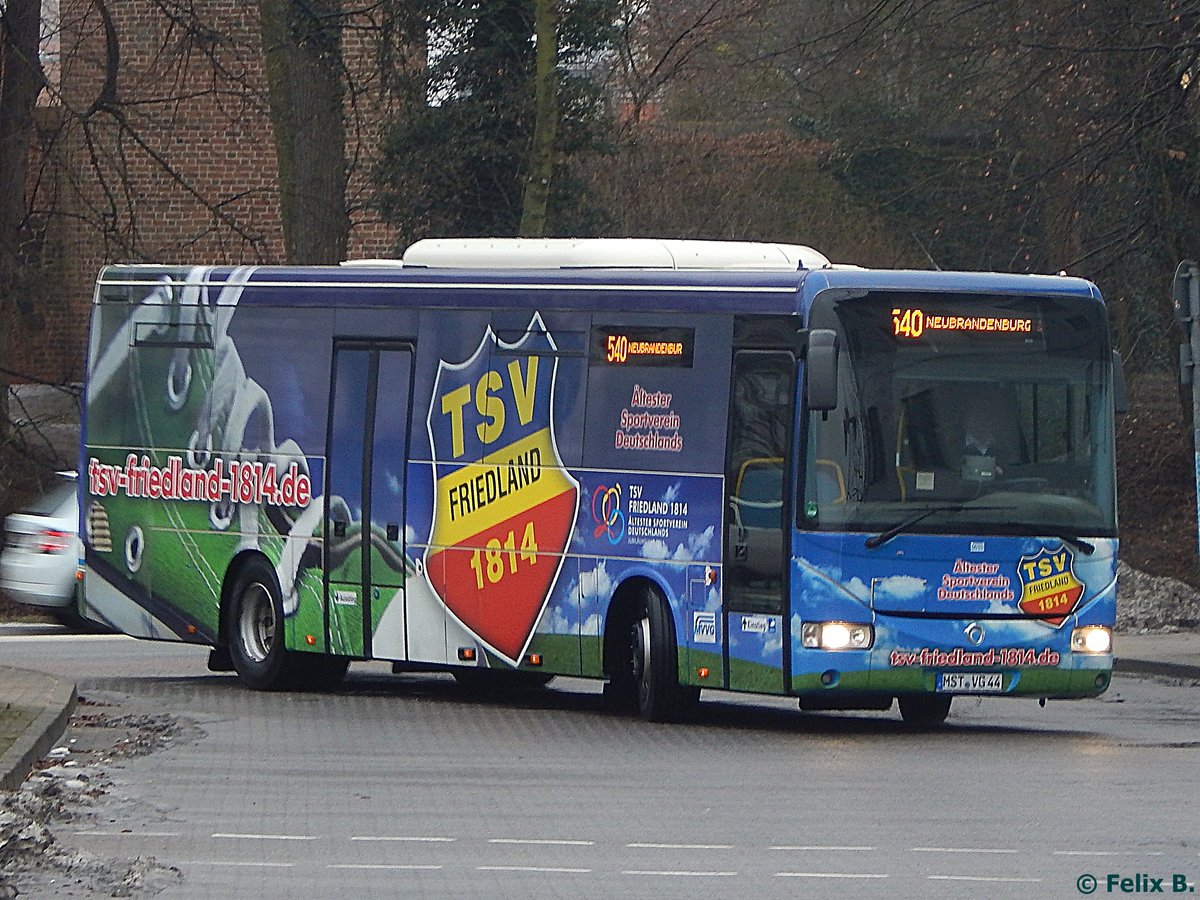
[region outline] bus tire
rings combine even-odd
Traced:
[[[668,605],[654,588],[645,588],[636,608],[629,639],[633,679],[636,687],[637,709],[645,720],[655,722],[678,721],[697,697],[699,692],[680,685],[678,677],[677,647],[673,620]]]
[[[277,578],[273,568],[263,557],[254,556],[241,566],[231,592],[226,631],[232,663],[240,680],[249,688],[264,691],[285,689],[295,686],[300,667],[292,654],[285,650],[283,634],[283,614]]]
[[[898,697],[899,710],[905,725],[915,730],[926,730],[939,727],[946,721],[951,705],[952,697],[943,695],[907,695]]]

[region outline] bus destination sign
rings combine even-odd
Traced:
[[[691,368],[693,364],[694,342],[694,329],[685,327],[632,327],[598,326],[593,329],[591,348],[591,362],[595,365],[620,366],[669,367]]]
[[[997,315],[958,315],[927,312],[920,307],[892,308],[892,335],[899,338],[920,339],[926,332],[993,333],[1015,335],[1031,334],[1038,329],[1032,318]]]

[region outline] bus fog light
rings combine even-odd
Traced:
[[[1071,641],[1071,651],[1098,654],[1110,653],[1112,649],[1112,630],[1105,626],[1086,626],[1072,630]]]
[[[836,622],[807,622],[802,625],[802,644],[805,648],[830,650],[869,649],[873,644],[874,633],[872,625]]]

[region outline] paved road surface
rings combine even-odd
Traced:
[[[112,766],[113,787],[90,819],[55,829],[62,843],[107,856],[151,855],[185,874],[163,897],[320,896],[722,897],[1078,896],[1077,879],[1109,876],[1162,878],[1169,894],[1175,874],[1194,884],[1200,874],[1200,690],[1194,683],[1119,676],[1101,700],[1071,703],[957,701],[949,729],[933,735],[908,734],[893,714],[806,715],[784,700],[708,695],[696,723],[655,726],[601,713],[597,685],[560,678],[548,691],[503,700],[471,698],[445,676],[390,676],[382,666],[355,666],[346,688],[331,696],[254,694],[227,676],[206,674],[201,650],[107,638],[25,638],[0,640],[6,664],[33,666],[78,680],[81,695],[109,715],[171,714],[185,726],[170,748]]]

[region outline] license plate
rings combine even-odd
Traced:
[[[937,680],[937,692],[986,693],[998,693],[1003,691],[1003,673],[939,673]]]

